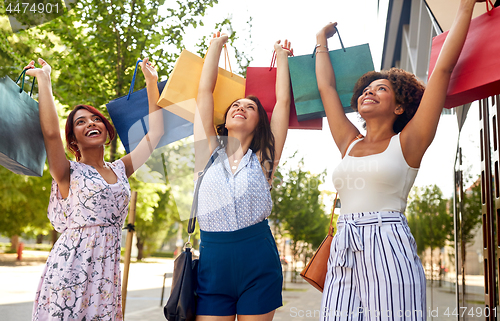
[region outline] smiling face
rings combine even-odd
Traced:
[[[228,131],[235,130],[242,130],[249,133],[253,133],[259,121],[259,116],[258,107],[256,103],[252,100],[247,98],[243,98],[233,102],[227,113],[226,120],[226,127]]]
[[[73,123],[73,130],[76,141],[80,148],[88,146],[95,146],[104,145],[106,141],[108,132],[104,123],[102,119],[99,115],[94,114],[89,111],[85,109],[80,109],[75,112]]]
[[[364,119],[370,118],[371,115],[378,115],[397,116],[403,113],[403,108],[397,105],[393,88],[389,80],[385,79],[377,79],[372,82],[366,87],[363,89],[362,93],[358,98],[358,111]]]

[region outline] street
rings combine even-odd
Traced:
[[[21,262],[15,262],[15,254],[0,254],[0,321],[31,321],[31,315],[33,300],[44,266],[46,252],[25,251],[25,259]],[[165,273],[169,276],[166,280],[165,296],[163,302],[165,304],[170,291],[171,277],[173,270],[173,259],[150,258],[140,263],[131,263],[130,269],[125,317],[126,321],[164,321],[163,309],[160,304],[163,279]],[[319,319],[321,300],[322,294],[299,277],[299,283],[290,283],[288,273],[287,277],[286,288],[283,292],[283,306],[277,310],[274,319],[276,321],[310,321]],[[455,306],[455,296],[450,284],[440,288],[434,285],[432,298],[435,304],[431,304],[431,289],[429,281],[427,285],[428,320],[451,320],[455,317],[445,312],[450,308],[450,314]]]
[[[0,261],[0,321],[30,321],[34,296],[44,267],[43,258],[46,253],[25,251],[26,262],[15,264],[10,258]],[[127,300],[125,316],[127,320],[165,320],[160,304],[163,279],[165,272],[170,276],[173,270],[173,260],[156,258],[147,260],[143,263],[134,263],[130,265]],[[169,296],[171,277],[166,279],[166,285],[164,303]]]

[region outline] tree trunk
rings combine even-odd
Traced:
[[[137,237],[137,248],[138,250],[137,261],[141,261],[143,258],[144,242],[138,235]]]
[[[16,252],[17,252],[17,251],[19,244],[19,237],[18,235],[14,235],[10,238],[11,242],[11,251]]]
[[[110,162],[113,162],[115,160],[117,147],[117,136],[115,136],[115,138],[111,141],[110,148]]]
[[[440,250],[439,263],[439,287],[442,287],[442,274],[443,276],[442,269],[442,254]]]
[[[43,234],[38,234],[36,237],[36,244],[42,244],[44,236]]]
[[[433,303],[434,305],[433,296],[433,286],[434,280],[433,273],[434,275],[433,266],[433,249],[434,248],[430,247],[431,254],[430,257],[431,275],[431,286],[430,295],[430,299],[431,311],[433,308]],[[433,318],[430,319],[433,320]]]

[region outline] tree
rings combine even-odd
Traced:
[[[52,179],[46,170],[42,178],[23,176],[15,174],[0,166],[0,197],[0,201],[2,212],[0,216],[0,233],[12,239],[12,250],[17,250],[17,236],[24,235],[31,237],[41,234],[47,235],[51,229],[50,223],[47,217],[47,209]]]
[[[74,3],[73,10],[42,25],[13,34],[9,33],[5,24],[0,21],[0,76],[16,74],[31,60],[37,56],[43,56],[53,67],[53,89],[55,97],[68,111],[74,105],[83,103],[93,105],[107,115],[104,105],[111,100],[124,95],[128,92],[137,57],[149,56],[157,67],[160,77],[168,77],[183,47],[183,36],[189,29],[203,24],[203,17],[207,8],[216,5],[218,0],[203,0],[199,1],[181,0],[169,2],[167,7],[164,0],[105,1],[83,0]],[[165,189],[148,187],[138,182],[132,182],[139,193],[137,212],[138,228],[146,228],[149,233],[143,233],[142,240],[147,244],[149,235],[154,235],[151,228],[159,230],[165,228],[159,224],[153,224],[154,210],[162,199],[171,196]],[[112,161],[124,155],[125,151],[119,146],[115,138],[105,159]],[[233,44],[238,38],[238,33],[232,27],[230,16],[217,24],[215,28],[225,27],[232,32],[228,43]],[[246,54],[239,52],[238,59],[240,70],[244,70],[250,61]],[[202,52],[206,52],[207,44],[203,38],[198,46]],[[138,76],[136,88],[144,87],[144,79]],[[0,5],[0,14],[5,14],[5,8]],[[152,223],[148,228],[146,222]]]
[[[160,77],[168,76],[183,47],[183,34],[191,27],[203,25],[202,19],[207,8],[216,4],[218,0],[204,0],[200,1],[178,0],[165,8],[165,0],[155,0],[149,1],[139,0],[129,1],[123,0],[118,3],[112,1],[80,0],[74,5],[74,9],[59,17],[37,27],[22,31],[9,37],[4,30],[0,36],[7,40],[6,44],[0,45],[1,55],[11,62],[6,65],[11,67],[13,58],[19,70],[30,60],[35,49],[53,65],[53,69],[60,72],[53,83],[55,97],[64,105],[69,107],[77,104],[86,103],[99,108],[105,113],[104,104],[115,98],[125,95],[128,91],[137,58],[149,56],[158,68]],[[225,26],[232,31],[229,43],[233,43],[237,38],[237,32],[233,30],[231,21],[228,17],[214,27],[219,28]],[[112,142],[109,158],[112,162],[117,155],[117,139]],[[241,67],[248,65],[249,60],[243,52],[238,61]],[[144,79],[138,76],[136,88],[144,87]],[[206,52],[206,43],[199,46]]]
[[[283,181],[278,186],[274,185],[271,193],[273,201],[273,211],[270,218],[275,226],[275,235],[284,233],[291,238],[291,248],[294,260],[292,263],[292,271],[294,268],[295,262],[303,253],[305,261],[308,255],[322,242],[328,231],[329,218],[325,213],[322,207],[319,186],[324,181],[325,172],[316,175],[302,169],[304,164],[302,158],[297,169],[291,169],[284,175],[279,171],[276,172],[276,177]]]
[[[457,212],[459,225],[459,233],[461,261],[462,288],[463,298],[465,300],[466,287],[465,270],[465,265],[467,252],[466,249],[468,245],[472,244],[478,230],[477,228],[482,222],[481,186],[481,180],[480,176],[471,184],[473,180],[472,175],[468,174],[464,183],[471,186],[463,193],[463,186],[460,187],[460,194],[461,202],[459,203]],[[463,172],[460,170],[460,176],[456,184],[463,184]]]
[[[453,218],[447,208],[447,200],[443,198],[442,192],[437,185],[430,185],[422,188],[414,187],[410,197],[410,203],[408,207],[408,224],[417,243],[417,249],[420,254],[429,247],[431,251],[431,278],[433,274],[433,249],[445,247],[446,241],[451,241],[453,234]]]

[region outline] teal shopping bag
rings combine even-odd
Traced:
[[[24,70],[14,83],[7,75],[0,80],[0,165],[17,174],[42,177],[46,158],[46,154],[43,137],[40,124],[39,115],[38,102],[31,98],[34,82],[34,78],[31,90],[29,96],[23,89],[26,70]],[[21,88],[17,84],[20,79],[22,82]]]
[[[318,89],[315,71],[315,57],[308,55],[289,57],[289,67],[292,86],[298,121],[302,121],[319,118],[326,116]],[[358,79],[367,72],[374,70],[374,67],[370,50],[368,44],[355,46],[337,50],[329,51],[330,58],[334,71],[336,79],[337,91],[340,97],[345,112],[348,113],[353,111],[350,106],[350,102],[355,84]]]

